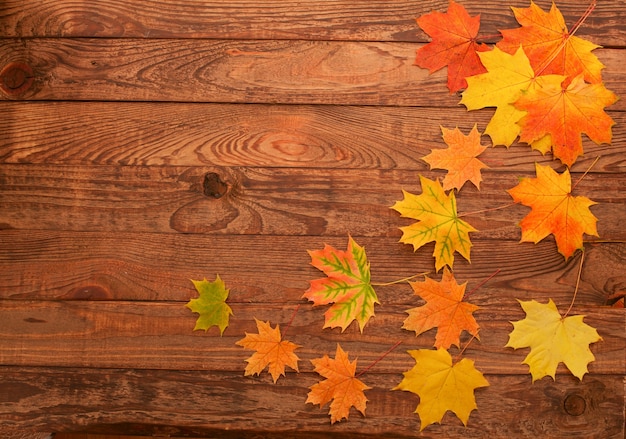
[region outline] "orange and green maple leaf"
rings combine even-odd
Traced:
[[[423,31],[431,37],[432,41],[417,50],[415,64],[423,68],[427,68],[432,73],[447,66],[448,70],[447,84],[451,94],[467,86],[465,78],[485,71],[476,53],[489,50],[488,46],[476,43],[476,39],[480,25],[480,16],[471,17],[463,6],[451,0],[446,13],[435,11],[417,18],[417,23]]]
[[[186,305],[192,311],[199,314],[194,330],[198,330],[202,329],[207,330],[213,326],[218,326],[222,335],[229,323],[229,318],[233,313],[229,305],[224,302],[228,299],[229,291],[218,274],[215,281],[211,282],[205,279],[201,281],[191,280],[199,294],[198,298],[190,300]]]
[[[415,366],[404,374],[404,379],[393,389],[408,391],[418,395],[420,400],[415,412],[419,415],[421,423],[420,431],[430,424],[441,422],[445,413],[449,410],[455,413],[465,426],[469,419],[470,413],[477,408],[474,392],[476,388],[489,386],[488,382],[481,373],[474,366],[474,361],[464,358],[453,365],[451,356],[444,348],[433,350],[422,349],[406,351],[416,360]]]
[[[374,306],[379,303],[378,299],[370,279],[370,266],[364,248],[358,245],[350,236],[346,252],[338,250],[327,244],[322,250],[308,251],[312,261],[312,265],[323,272],[328,277],[310,281],[310,288],[304,293],[303,297],[313,302],[315,306],[333,304],[325,313],[325,328],[341,327],[342,332],[356,319],[361,333],[365,325],[374,314]]]
[[[419,220],[415,223],[400,228],[403,233],[400,241],[407,244],[412,244],[415,251],[430,242],[435,242],[434,253],[436,270],[439,271],[445,264],[452,268],[454,259],[454,253],[457,252],[469,261],[471,245],[469,233],[478,231],[458,216],[455,197],[453,190],[446,194],[440,182],[420,176],[422,191],[421,195],[415,195],[403,190],[404,197],[402,201],[398,201],[391,207],[404,217]]]
[[[478,189],[482,180],[481,169],[487,166],[477,158],[487,147],[480,144],[481,135],[475,124],[469,135],[465,135],[457,128],[453,129],[441,128],[444,141],[449,147],[445,149],[433,149],[430,154],[423,157],[423,160],[427,162],[432,169],[444,169],[448,171],[443,180],[443,190],[455,189],[460,190],[465,183],[470,180]]]
[[[520,141],[532,144],[549,135],[552,154],[570,167],[583,152],[582,132],[597,144],[610,143],[612,138],[612,127],[614,122],[603,109],[616,101],[617,97],[601,83],[593,84],[586,83],[582,76],[575,77],[567,86],[564,76],[553,75],[544,80],[541,87],[533,87],[517,99],[514,105],[519,109],[528,113],[519,122],[521,128]]]
[[[530,347],[530,352],[522,362],[529,366],[533,382],[546,376],[551,376],[554,381],[558,363],[563,362],[573,375],[581,380],[586,372],[588,363],[596,359],[589,348],[589,344],[602,340],[595,328],[588,325],[583,322],[584,315],[561,317],[556,306],[550,298],[547,304],[542,304],[533,300],[529,301],[519,301],[526,315],[524,319],[516,322],[512,322],[514,329],[509,335],[509,342],[504,346],[516,349]]]
[[[477,338],[479,327],[472,313],[480,307],[463,301],[463,297],[465,293],[466,283],[459,285],[451,272],[445,266],[442,277],[440,282],[427,278],[422,282],[409,282],[415,294],[426,301],[425,305],[407,310],[408,316],[404,322],[403,329],[415,331],[417,335],[436,327],[437,331],[434,347],[448,349],[452,344],[459,346],[461,332],[465,330]]]
[[[331,424],[349,417],[350,408],[354,407],[365,416],[366,404],[368,400],[363,392],[371,388],[355,377],[357,360],[350,362],[347,353],[337,344],[335,359],[330,359],[327,354],[323,357],[311,360],[315,371],[326,379],[311,386],[307,398],[306,403],[318,404],[322,407],[331,400],[329,411],[331,419]]]
[[[263,322],[255,318],[258,330],[257,334],[246,333],[244,338],[236,342],[236,344],[245,348],[256,351],[246,360],[247,364],[244,375],[247,376],[261,373],[267,367],[272,378],[275,384],[280,375],[285,375],[285,367],[287,366],[298,372],[298,357],[294,352],[299,346],[287,340],[282,340],[281,333],[278,325],[273,329],[269,322]]]
[[[497,43],[497,47],[511,54],[515,53],[521,45],[524,49],[537,75],[546,74],[556,74],[572,78],[583,74],[585,80],[590,83],[598,83],[602,82],[601,71],[604,66],[592,52],[596,48],[600,47],[586,40],[571,34],[568,30],[562,15],[554,3],[549,12],[545,12],[531,0],[529,8],[512,8],[515,16],[521,27],[515,29],[501,30],[503,39]]]
[[[583,234],[598,236],[596,225],[597,219],[588,208],[596,203],[583,196],[573,196],[570,173],[567,169],[560,175],[550,167],[536,164],[536,178],[522,178],[519,184],[508,191],[515,201],[531,208],[531,212],[519,222],[522,232],[521,241],[537,243],[552,233],[555,238],[558,250],[565,258],[569,258],[576,250],[583,247]]]

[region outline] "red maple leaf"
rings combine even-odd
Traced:
[[[471,18],[465,8],[451,0],[446,13],[434,12],[418,17],[417,23],[423,31],[431,37],[432,41],[417,50],[415,65],[428,69],[432,73],[444,67],[448,66],[448,76],[447,85],[451,94],[467,87],[466,77],[476,75],[486,71],[482,64],[477,52],[489,51],[489,47],[484,44],[477,44],[476,39],[480,25],[480,14]]]

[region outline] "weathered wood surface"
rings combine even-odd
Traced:
[[[577,284],[581,253],[566,261],[556,252],[553,240],[520,244],[517,224],[529,209],[520,205],[484,212],[512,201],[505,191],[521,176],[532,176],[535,162],[563,167],[523,145],[488,149],[481,157],[488,166],[480,190],[467,186],[458,196],[459,209],[476,228],[470,262],[456,257],[455,277],[471,290],[499,269],[498,275],[472,293],[482,334],[464,352],[486,375],[491,385],[476,392],[479,409],[471,414],[467,429],[452,414],[420,433],[416,395],[391,390],[414,363],[405,350],[432,346],[434,331],[418,336],[400,329],[408,308],[421,304],[406,284],[376,287],[382,304],[362,334],[352,325],[345,332],[321,330],[324,308],[313,308],[301,298],[310,280],[320,277],[305,250],[329,244],[344,249],[349,232],[367,251],[374,281],[382,283],[433,270],[432,245],[416,253],[398,240],[401,226],[411,223],[389,208],[405,191],[420,192],[418,173],[435,179],[443,173],[429,170],[422,157],[433,148],[443,148],[440,126],[484,129],[492,110],[468,112],[445,87],[445,70],[431,75],[413,65],[415,50],[428,40],[413,19],[432,10],[445,10],[448,1],[267,1],[192,1],[75,2],[67,0],[9,0],[0,3],[0,335],[0,432],[46,431],[200,437],[563,437],[620,438],[624,437],[625,312],[609,306],[626,290],[625,174],[626,132],[624,128],[626,77],[623,67],[626,17],[620,0],[601,1],[576,34],[598,43],[607,87],[623,98],[607,110],[615,122],[612,145],[597,145],[584,137],[585,154],[571,170],[575,182],[593,165],[574,191],[594,200],[600,238],[588,237],[573,313],[583,313],[604,339],[590,347],[596,358],[581,383],[561,366],[555,382],[548,378],[532,383],[522,351],[504,348],[512,322],[524,316],[516,300],[554,300],[560,309],[568,308]],[[318,379],[309,360],[333,351],[338,342],[365,367],[398,340],[403,343],[367,373],[367,417],[352,412],[349,420],[330,426],[327,410],[305,403],[308,387]],[[233,343],[255,329],[253,317],[285,325],[298,307],[288,338],[301,345],[300,374],[290,371],[274,385],[268,375],[243,377],[247,351]],[[222,338],[216,330],[192,332],[195,316],[183,305],[196,294],[189,280],[218,274],[228,283],[234,315]],[[528,1],[495,2],[463,1],[472,15],[481,13],[481,33],[491,42],[498,30],[517,26],[508,6],[527,7]],[[587,6],[565,0],[557,4],[571,27]]]

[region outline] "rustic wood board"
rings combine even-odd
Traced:
[[[624,437],[625,313],[611,304],[626,290],[625,197],[626,155],[624,50],[626,46],[626,16],[620,0],[601,1],[576,34],[598,44],[606,86],[623,98],[606,109],[615,122],[612,145],[597,145],[583,136],[584,154],[571,169],[577,194],[593,199],[600,237],[585,237],[585,261],[579,253],[567,261],[556,252],[554,240],[521,244],[518,223],[529,209],[518,205],[492,210],[512,202],[507,192],[521,177],[534,175],[535,162],[563,171],[564,167],[522,144],[487,149],[481,189],[466,186],[458,196],[459,211],[475,228],[470,262],[456,256],[454,273],[472,292],[482,335],[463,351],[487,377],[491,385],[476,392],[478,407],[466,427],[452,414],[421,432],[415,394],[391,390],[414,363],[405,350],[433,346],[434,330],[418,337],[400,328],[408,309],[422,303],[406,284],[375,287],[382,303],[362,334],[353,324],[345,331],[322,329],[324,307],[314,308],[301,297],[311,280],[321,276],[306,253],[327,243],[343,249],[349,234],[366,247],[374,281],[382,283],[433,270],[432,245],[418,252],[399,242],[401,226],[411,223],[389,208],[406,190],[419,193],[419,175],[439,179],[444,173],[430,169],[421,158],[433,148],[442,148],[441,127],[483,130],[494,110],[467,111],[445,87],[445,70],[431,74],[413,65],[415,50],[429,40],[415,23],[415,16],[447,8],[447,0],[331,1],[267,1],[261,5],[246,0],[150,1],[84,3],[67,0],[8,0],[0,3],[0,334],[0,434],[30,431],[57,431],[60,439],[113,439],[110,435],[297,438],[314,437],[561,437],[620,438]],[[528,351],[505,348],[512,321],[524,318],[517,300],[553,301],[566,310],[578,288],[572,312],[582,314],[604,339],[590,347],[596,358],[581,383],[561,365],[555,377],[532,382],[523,358]],[[319,379],[309,360],[333,352],[338,342],[365,368],[397,341],[403,343],[363,377],[371,388],[365,418],[353,411],[349,420],[331,425],[326,408],[305,404],[308,388]],[[243,377],[247,351],[233,343],[255,329],[253,317],[285,326],[297,309],[288,337],[302,346],[300,368],[273,384],[269,376]],[[184,304],[197,295],[189,279],[213,278],[218,273],[226,281],[234,314],[222,338],[217,329],[193,332],[195,316]],[[470,15],[481,14],[481,31],[493,43],[498,30],[517,27],[509,6],[526,7],[528,2],[466,1]],[[571,27],[587,6],[564,0],[557,4]],[[546,10],[550,1],[536,2]]]

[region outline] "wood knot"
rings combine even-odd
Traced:
[[[212,172],[208,172],[204,177],[202,185],[202,189],[203,193],[206,197],[210,197],[218,199],[225,195],[228,190],[228,186],[220,177],[217,173]]]
[[[0,89],[8,96],[16,97],[26,92],[31,86],[34,79],[34,75],[31,67],[24,63],[20,62],[13,62],[6,65],[0,72]]]
[[[585,399],[581,396],[576,394],[571,394],[566,397],[564,401],[564,408],[566,412],[570,415],[575,416],[579,416],[583,414],[586,408],[586,403]]]

